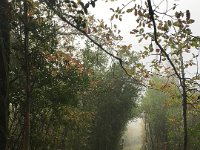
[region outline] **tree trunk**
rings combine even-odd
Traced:
[[[9,12],[8,1],[6,0],[0,0],[0,150],[4,150],[6,149],[7,137],[7,121],[8,115],[7,117],[8,107],[8,72],[9,54],[9,44],[10,46],[9,39],[9,21],[8,16]]]
[[[26,77],[25,86],[25,93],[26,91],[25,104],[24,121],[24,131],[23,148],[25,150],[29,150],[30,148],[30,78],[29,61],[29,30],[28,23],[28,7],[27,0],[24,0],[24,50],[25,68],[25,79]]]
[[[185,74],[184,67],[184,63],[182,53],[181,51],[180,57],[181,67],[182,81],[181,85],[182,89],[182,105],[183,125],[184,134],[183,143],[183,150],[187,150],[188,140],[187,122],[187,98],[186,83]]]
[[[187,120],[187,98],[186,81],[184,69],[183,58],[182,53],[182,51],[180,55],[181,67],[181,74],[179,74],[174,64],[170,58],[169,56],[164,49],[160,44],[158,40],[157,31],[156,23],[155,20],[154,15],[154,11],[151,4],[151,0],[147,0],[149,9],[149,12],[150,18],[153,24],[154,34],[154,39],[156,44],[160,49],[162,54],[164,54],[172,67],[178,79],[179,79],[182,90],[182,107],[183,115],[182,113],[183,121],[183,130],[184,134],[183,143],[183,150],[187,150],[188,141],[188,137]]]

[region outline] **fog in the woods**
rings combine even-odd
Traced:
[[[200,149],[200,37],[199,27],[200,1],[194,0],[132,0],[128,1],[120,0],[0,0],[0,150],[196,150]]]
[[[142,148],[142,144],[145,132],[144,134],[144,124],[142,119],[140,118],[133,120],[128,123],[124,134],[122,138],[124,139],[124,150],[140,150]]]

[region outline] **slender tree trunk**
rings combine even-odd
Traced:
[[[28,17],[28,9],[27,0],[24,0],[24,50],[25,68],[25,74],[26,78],[25,89],[26,94],[25,101],[25,106],[24,123],[24,131],[23,148],[25,150],[29,150],[30,148],[30,78],[29,61],[29,52],[28,48],[29,40]]]
[[[149,130],[149,134],[150,138],[149,136],[150,140],[150,143],[151,147],[150,145],[151,149],[152,150],[154,150],[155,146],[154,145],[154,139],[153,138],[154,134],[153,136],[151,125],[149,121],[148,126]]]
[[[188,140],[187,124],[187,94],[186,89],[186,85],[185,81],[186,82],[184,69],[184,65],[182,53],[181,51],[180,58],[181,66],[182,82],[181,84],[182,88],[182,105],[183,125],[184,135],[183,142],[184,140],[183,146],[183,150],[187,150]]]
[[[153,24],[154,34],[154,39],[157,46],[159,47],[161,51],[166,57],[173,69],[178,79],[179,79],[182,90],[182,107],[183,115],[182,113],[183,119],[183,130],[184,134],[183,143],[183,150],[187,150],[188,139],[187,124],[187,99],[186,82],[185,84],[186,80],[185,76],[184,67],[182,54],[182,52],[180,57],[181,61],[181,73],[179,74],[174,64],[167,53],[166,52],[164,48],[162,47],[158,41],[157,30],[156,24],[154,16],[154,11],[151,4],[151,0],[147,0],[148,5],[149,9],[149,12],[150,18]]]
[[[9,39],[9,15],[8,17],[9,12],[8,1],[6,0],[0,0],[0,150],[4,150],[6,149],[7,137],[7,130],[8,108],[8,73],[9,55],[9,44],[10,46]]]
[[[144,150],[148,150],[148,144],[149,146],[148,142],[149,144],[148,139],[148,131],[146,118],[146,114],[144,112],[144,128],[145,132],[144,130],[145,134],[144,132],[145,136],[145,142],[143,146],[144,148]]]

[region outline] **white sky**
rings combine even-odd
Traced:
[[[174,3],[179,4],[177,8],[177,10],[179,10],[185,12],[186,10],[190,10],[191,14],[191,18],[195,20],[195,22],[191,27],[193,34],[196,35],[200,36],[200,0],[168,0],[170,6],[173,6]],[[124,38],[124,43],[129,44],[130,42],[133,46],[133,48],[140,48],[145,45],[138,45],[138,43],[134,41],[136,40],[130,33],[130,31],[135,28],[137,24],[135,21],[135,16],[132,14],[128,14],[123,17],[123,21],[117,23],[118,27],[120,27],[122,34]],[[110,2],[106,3],[101,1],[103,0],[98,0],[98,1],[95,8],[91,9],[91,12],[93,15],[94,13],[96,18],[107,20],[108,25],[109,23],[109,19],[112,14],[112,10],[111,12],[110,8],[117,8],[118,6],[122,6],[122,4],[125,4],[129,2],[129,0],[119,0],[116,2]],[[124,141],[127,142],[127,139],[131,139],[138,138],[138,136],[142,136],[139,134],[135,136],[135,134],[132,134],[132,130],[135,131],[131,128],[140,128],[137,130],[141,130],[142,129],[138,124],[132,123],[130,123],[128,127],[128,131],[126,131],[125,137],[128,138]],[[187,73],[190,76],[189,72],[195,72],[194,69],[196,70],[196,68],[190,68]],[[158,3],[163,0],[153,0],[157,3]],[[140,2],[141,0],[136,0],[136,2]],[[130,135],[133,135],[134,137],[130,137]],[[134,3],[131,5],[134,6]],[[164,2],[163,6],[165,4]]]
[[[178,4],[176,11],[177,10],[185,12],[186,10],[190,10],[191,14],[191,18],[195,20],[195,23],[191,25],[191,28],[194,35],[199,35],[200,37],[200,28],[199,30],[200,24],[200,0],[168,0],[168,8],[172,7],[174,3]],[[145,44],[146,43],[139,44],[137,43],[137,39],[130,34],[130,31],[135,28],[137,24],[135,20],[136,18],[133,13],[131,13],[123,16],[123,18],[122,22],[117,22],[117,25],[121,31],[121,35],[123,36],[123,43],[128,44],[132,44],[134,52],[135,51],[139,51]],[[105,0],[97,0],[95,8],[90,8],[91,14],[95,14],[96,18],[105,20],[108,25],[110,24],[110,20],[109,20],[112,14],[113,14],[110,8],[114,8],[115,10],[118,6],[121,7],[123,3],[124,4],[128,3],[131,0],[118,0],[115,2],[109,2],[105,3]],[[137,0],[129,5],[132,7],[137,3],[141,3],[141,1],[145,2],[143,1],[145,0]],[[152,0],[152,3],[159,4],[162,0]],[[159,7],[162,8],[166,8],[166,0],[163,0],[165,2]],[[188,72],[193,72],[194,68],[190,68],[193,70],[189,70]],[[147,61],[145,65],[148,65]]]
[[[168,4],[170,8],[171,5],[172,7],[174,3],[178,4],[178,5],[177,9],[185,12],[186,10],[190,10],[191,14],[191,19],[192,17],[195,21],[195,22],[192,26],[192,30],[195,35],[200,35],[199,26],[200,28],[200,0],[168,0]],[[121,7],[123,3],[124,4],[128,3],[131,0],[118,0],[115,2],[109,2],[105,3],[105,0],[98,0],[96,3],[96,4],[95,8],[90,8],[92,14],[95,14],[96,18],[107,20],[108,25],[109,23],[109,19],[112,14],[112,11],[109,9],[112,8],[117,8],[118,6]],[[134,14],[126,14],[128,15],[124,15],[123,20],[122,22],[118,22],[118,25],[120,28],[124,37],[124,42],[132,41],[131,39],[132,35],[129,34],[130,32],[137,24],[135,21],[135,17]],[[154,1],[157,5],[158,3],[163,0],[154,0]],[[136,0],[136,3],[143,1],[145,0]],[[129,6],[134,6],[135,3],[134,2]],[[163,6],[166,4],[164,1]],[[86,1],[88,0],[84,0]]]
[[[177,10],[179,10],[185,12],[186,10],[190,10],[191,16],[191,18],[195,20],[195,22],[191,27],[193,34],[196,35],[200,36],[200,0],[168,0],[169,4],[169,5],[173,6],[174,3],[179,4],[177,8]],[[133,48],[140,48],[145,45],[138,45],[137,41],[136,43],[135,41],[136,39],[130,33],[130,31],[136,27],[137,23],[135,22],[135,18],[134,14],[128,14],[123,17],[123,21],[117,23],[118,27],[120,27],[122,34],[124,38],[124,43],[129,44],[130,42],[133,46]],[[106,3],[101,1],[103,0],[98,0],[94,9],[91,9],[92,14],[95,14],[96,18],[107,20],[107,23],[109,23],[109,19],[112,14],[110,8],[117,8],[118,6],[122,6],[122,4],[126,4],[130,0],[119,0],[116,2],[112,2]],[[128,125],[128,129],[125,133],[125,143],[128,148],[129,144],[126,142],[134,143],[134,138],[139,138],[141,137],[141,133],[142,127],[136,123],[136,124],[133,122]],[[189,68],[191,69],[186,72],[188,76],[192,75],[189,73],[197,71],[196,70],[196,68]],[[141,131],[135,134],[132,134],[133,130],[135,132],[135,128],[137,128],[137,131]],[[163,0],[153,0],[158,3]],[[140,2],[142,0],[136,0],[136,2]],[[133,148],[133,145],[131,145],[131,148]],[[131,5],[134,6],[134,3]],[[132,141],[128,140],[132,139]],[[200,70],[200,65],[199,68]]]

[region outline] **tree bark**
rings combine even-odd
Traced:
[[[186,150],[187,150],[188,141],[188,137],[187,122],[187,98],[186,83],[185,74],[184,67],[184,63],[182,53],[181,51],[180,57],[181,67],[182,81],[181,85],[182,89],[182,106],[183,126],[184,133],[183,142],[183,149]]]
[[[6,0],[0,0],[0,150],[4,150],[6,149],[7,137],[7,130],[8,108],[8,78],[9,50],[10,50],[9,45],[10,45],[9,40],[9,15],[8,17],[9,12],[8,1]]]
[[[25,150],[29,150],[30,148],[30,78],[29,61],[29,28],[28,23],[29,25],[28,14],[28,7],[27,0],[24,0],[24,50],[25,68],[25,79],[26,77],[25,86],[25,90],[26,94],[25,101],[24,123],[24,131],[23,148]]]

